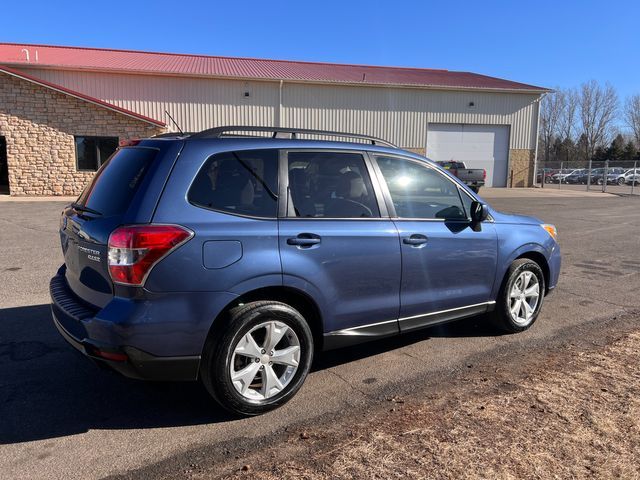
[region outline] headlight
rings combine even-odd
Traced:
[[[553,239],[557,241],[558,234],[557,230],[555,226],[551,224],[542,224],[541,227],[546,230]]]

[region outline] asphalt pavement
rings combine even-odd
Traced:
[[[261,438],[273,438],[282,430],[298,423],[347,414],[381,402],[390,391],[399,394],[413,392],[430,377],[465,366],[470,358],[488,357],[500,347],[516,348],[549,342],[569,328],[640,309],[640,197],[622,197],[611,195],[550,194],[516,190],[483,193],[494,207],[506,211],[535,215],[558,227],[564,263],[558,289],[546,299],[540,319],[530,330],[518,335],[496,335],[481,316],[406,336],[319,355],[310,376],[297,396],[283,408],[257,418],[235,419],[221,411],[198,384],[166,384],[137,382],[97,368],[70,348],[53,327],[49,314],[48,281],[62,262],[57,229],[62,202],[0,202],[0,477],[15,479],[63,478],[99,478],[147,468],[168,459],[178,459],[199,448],[221,448]]]

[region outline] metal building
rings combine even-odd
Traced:
[[[116,107],[132,118],[149,119],[169,130],[175,129],[164,111],[169,113],[184,131],[197,131],[214,126],[236,124],[282,126],[334,130],[374,135],[434,159],[465,161],[470,168],[486,168],[488,186],[529,186],[533,183],[540,98],[548,89],[472,73],[438,70],[220,57],[37,45],[0,44],[0,83],[3,72],[41,81],[43,85]],[[0,94],[0,147],[16,135],[3,132],[2,114],[7,100]],[[79,132],[66,132],[75,138],[83,136]],[[11,161],[9,157],[9,178],[11,174]]]

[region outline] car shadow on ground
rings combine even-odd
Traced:
[[[49,305],[37,305],[24,307],[0,309],[0,445],[73,435],[95,429],[115,429],[156,428],[217,423],[237,419],[217,406],[198,382],[157,383],[132,380],[101,368],[84,358],[64,341],[52,324]],[[394,349],[433,337],[451,337],[496,335],[482,316],[401,336],[317,355],[313,370],[318,371]]]
[[[486,314],[460,320],[438,325],[408,333],[331,351],[322,353],[317,356],[311,371],[322,370],[390,351],[433,338],[492,337],[504,334],[494,327]]]

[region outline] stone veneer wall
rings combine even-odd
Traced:
[[[6,137],[10,191],[11,195],[78,195],[94,173],[77,171],[76,163],[74,135],[85,136],[110,136],[122,139],[147,137],[163,132],[164,128],[153,125],[73,97],[0,72],[0,136]]]
[[[510,166],[510,170],[508,173],[507,185],[510,187],[529,187],[533,186],[534,162],[535,150],[523,149],[510,149],[509,152]]]
[[[424,156],[425,154],[425,149],[423,146],[422,148],[418,147],[400,147],[404,150],[408,151]]]

